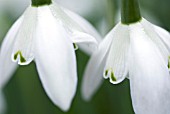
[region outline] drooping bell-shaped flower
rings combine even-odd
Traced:
[[[112,84],[117,84],[121,82],[126,78],[128,78],[130,82],[130,87],[133,106],[136,114],[170,114],[170,78],[169,71],[170,41],[170,34],[165,30],[149,22],[140,16],[139,6],[137,0],[122,0],[122,11],[121,22],[116,25],[108,34],[100,44],[98,49],[92,56],[87,66],[85,73],[82,87],[82,91],[83,97],[87,100],[89,100],[102,83],[102,73],[105,79],[109,79]]]
[[[6,36],[2,44],[0,54],[0,89],[6,84],[17,67],[17,63],[20,65],[27,65],[34,60],[43,86],[47,94],[54,104],[55,104],[65,111],[69,109],[72,100],[74,96],[76,91],[77,81],[77,73],[75,51],[75,47],[80,44],[84,44],[84,47],[89,48],[97,45],[96,44],[95,35],[98,35],[94,28],[86,21],[82,18],[76,14],[62,7],[50,0],[32,0],[32,4],[28,7],[24,13],[15,23],[9,31]]]

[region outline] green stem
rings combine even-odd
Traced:
[[[32,2],[32,6],[38,7],[41,6],[46,5],[50,5],[52,2],[52,0],[31,0]]]
[[[121,17],[121,22],[124,24],[129,24],[137,22],[141,20],[141,16],[140,11],[138,0],[122,0],[122,4]]]

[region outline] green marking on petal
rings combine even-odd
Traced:
[[[108,74],[108,71],[110,70],[106,70],[105,73],[104,77],[105,76],[109,75]]]
[[[19,54],[20,58],[20,61],[21,63],[25,63],[26,61],[26,60],[23,56],[21,51],[19,51],[15,53],[14,56],[14,60],[16,60]]]
[[[170,55],[168,58],[168,67],[170,70]]]
[[[14,60],[16,60],[18,55],[18,51],[14,56]]]
[[[73,46],[76,51],[78,49],[78,45],[75,43],[73,43]]]
[[[111,80],[113,81],[117,81],[116,77],[114,76],[114,72],[112,70],[111,75]]]

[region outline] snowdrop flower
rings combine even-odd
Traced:
[[[40,79],[45,90],[50,99],[54,102],[53,103],[60,107],[62,110],[67,111],[69,108],[76,91],[77,79],[76,65],[75,48],[76,44],[80,44],[87,43],[86,47],[92,45],[96,45],[95,35],[98,35],[94,28],[86,21],[82,18],[76,14],[66,9],[61,7],[57,4],[50,0],[32,0],[32,5],[28,7],[24,13],[15,23],[9,31],[4,40],[1,47],[0,56],[0,89],[4,86],[10,78],[12,74],[17,68],[17,64],[22,65],[29,65],[34,59],[36,64]],[[95,34],[94,37],[89,34]],[[11,60],[16,63],[12,63]]]
[[[116,25],[108,34],[99,46],[98,50],[93,54],[88,64],[86,69],[82,87],[82,94],[85,100],[89,100],[101,84],[102,80],[102,73],[105,79],[109,79],[112,84],[117,84],[121,82],[126,78],[128,78],[130,82],[130,87],[133,106],[136,114],[170,114],[170,77],[168,68],[170,67],[170,34],[165,30],[149,22],[140,16],[139,6],[137,0],[122,0],[122,11],[121,22]]]

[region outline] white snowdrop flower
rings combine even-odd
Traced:
[[[74,46],[84,44],[83,46],[89,48],[94,46],[95,47],[97,43],[93,35],[90,34],[90,33],[98,35],[94,28],[86,21],[81,17],[74,13],[66,9],[61,7],[57,4],[50,0],[32,0],[32,5],[28,7],[24,13],[15,23],[9,31],[6,36],[2,44],[0,54],[0,88],[4,87],[4,86],[10,78],[12,74],[17,68],[17,63],[20,65],[27,65],[34,60],[43,86],[47,94],[54,104],[60,107],[62,110],[67,111],[69,108],[76,91],[77,81],[77,73],[75,51]]]
[[[85,72],[84,77],[82,88],[82,94],[85,100],[89,100],[102,83],[102,73],[105,79],[109,79],[112,84],[117,84],[121,82],[126,78],[128,78],[130,82],[130,87],[133,106],[136,114],[170,114],[170,77],[169,73],[170,61],[170,34],[165,30],[149,22],[140,16],[140,13],[137,0],[122,0],[122,11],[121,22],[116,25],[108,34],[100,44],[98,49],[92,56],[88,64]]]

